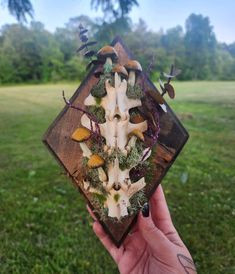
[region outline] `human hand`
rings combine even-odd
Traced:
[[[196,273],[196,269],[191,256],[187,248],[184,244],[177,232],[172,222],[161,185],[160,184],[152,197],[150,203],[151,212],[150,213],[148,204],[144,205],[142,212],[139,213],[138,220],[132,231],[126,238],[123,244],[118,249],[113,243],[103,229],[99,222],[95,220],[93,227],[94,232],[113,258],[117,265],[121,274],[171,274],[175,273],[180,274],[186,273],[187,274]],[[94,219],[94,215],[88,207],[88,209]]]

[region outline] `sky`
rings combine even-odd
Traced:
[[[142,18],[146,22],[149,29],[154,31],[165,30],[180,25],[184,27],[186,18],[192,13],[201,14],[209,17],[218,41],[229,43],[235,42],[235,0],[154,0],[138,0],[139,4],[139,7],[134,7],[129,15],[134,23],[138,22],[139,18]],[[58,27],[63,27],[69,18],[75,17],[83,14],[93,18],[98,17],[102,17],[102,12],[99,10],[92,10],[90,6],[90,0],[59,0],[55,1],[49,0],[31,0],[34,8],[34,20],[44,23],[46,29],[53,32]],[[9,13],[6,7],[0,6],[0,27],[5,24],[15,23],[16,21]]]

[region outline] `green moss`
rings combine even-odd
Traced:
[[[137,140],[136,143],[137,144],[133,147],[132,148],[127,156],[127,157],[123,154],[120,152],[117,154],[119,162],[119,166],[121,170],[128,169],[132,167],[137,165],[139,163],[141,156],[143,153],[144,147],[141,141]]]
[[[114,151],[110,154],[109,155],[106,151],[103,156],[104,156],[105,162],[108,164],[112,163],[115,159],[117,155],[118,154]]]
[[[82,165],[85,166],[86,166],[89,159],[87,158],[89,157],[83,157],[82,160]]]
[[[107,74],[111,73],[113,66],[113,65],[106,62],[103,67],[104,69],[104,73]]]
[[[97,105],[98,103],[98,106],[101,102],[101,98],[105,96],[106,96],[107,93],[105,87],[105,81],[108,80],[109,80],[111,86],[112,85],[113,87],[114,83],[114,79],[109,72],[106,72],[106,73],[100,76],[100,79],[97,84],[92,87],[91,92],[90,92],[93,97],[95,97]]]
[[[106,121],[105,116],[105,112],[104,108],[100,106],[95,106],[97,105],[93,106],[93,105],[91,106],[87,106],[87,111],[92,114],[97,118],[98,123],[104,123]]]
[[[140,85],[138,84],[134,84],[136,85],[132,86],[129,84],[128,83],[127,88],[126,94],[128,98],[133,99],[140,99],[142,98],[144,94]]]
[[[99,82],[95,85],[92,87],[91,91],[91,95],[97,98],[101,98],[105,96],[107,93],[105,87],[105,82],[106,78],[103,76],[101,76]]]
[[[93,193],[93,196],[96,197],[94,198],[98,200],[101,205],[103,205],[106,200],[107,199],[105,195],[96,193]]]
[[[143,204],[147,202],[147,198],[143,189],[139,191],[133,195],[130,199],[130,207],[129,205],[128,210],[130,214],[131,215],[136,213],[142,208]]]
[[[92,187],[97,188],[99,188],[99,185],[102,184],[99,179],[98,169],[88,169],[87,167],[87,179]]]
[[[114,197],[115,202],[119,202],[118,201],[120,197],[120,196],[117,192],[114,196]]]
[[[98,105],[98,107],[101,103],[101,98],[95,97],[96,105]]]
[[[147,184],[153,182],[154,180],[154,172],[156,169],[156,165],[154,163],[153,158],[155,157],[156,153],[157,146],[156,146],[152,148],[151,156],[145,161],[142,163],[141,163],[146,170],[147,170],[145,176],[145,180]]]

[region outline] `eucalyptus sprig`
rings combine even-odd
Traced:
[[[167,73],[163,72],[162,75],[164,77],[167,79],[167,82],[163,83],[161,79],[159,77],[159,82],[162,92],[161,96],[163,96],[167,93],[171,99],[174,99],[175,97],[175,92],[174,88],[170,83],[171,79],[175,77],[181,73],[181,70],[176,68],[174,65],[171,65],[171,68],[169,73]]]
[[[83,55],[84,57],[89,59],[89,62],[86,68],[88,71],[92,66],[93,65],[99,65],[100,63],[100,61],[93,57],[96,57],[96,51],[92,49],[89,49],[89,47],[93,46],[98,42],[96,41],[89,41],[89,39],[87,35],[88,31],[88,29],[84,28],[84,27],[81,23],[79,26],[79,38],[82,43],[82,44],[77,50],[77,52],[79,52],[83,51]]]

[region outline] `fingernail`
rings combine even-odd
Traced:
[[[142,213],[143,217],[149,217],[149,204],[147,203],[145,203],[142,208]]]

